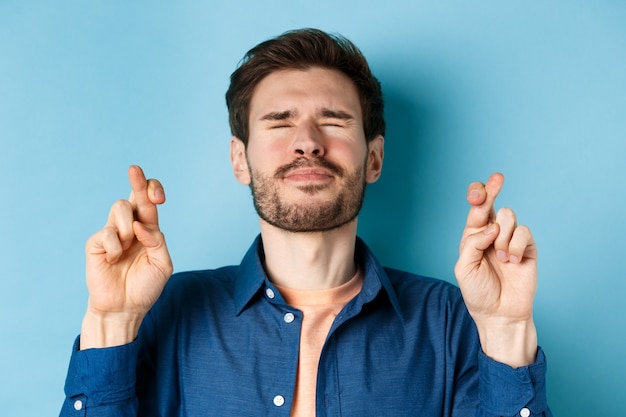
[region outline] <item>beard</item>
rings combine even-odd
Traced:
[[[271,225],[289,232],[302,233],[323,232],[338,228],[350,222],[356,218],[362,206],[364,198],[366,185],[365,180],[365,164],[351,172],[347,172],[322,158],[311,159],[299,158],[289,164],[279,167],[273,176],[266,175],[254,170],[249,163],[251,180],[250,185],[255,209],[259,217]],[[340,189],[332,199],[318,202],[288,203],[281,196],[278,184],[288,171],[303,167],[322,167],[332,172],[342,183]],[[301,192],[313,196],[329,186],[315,184],[298,187]]]

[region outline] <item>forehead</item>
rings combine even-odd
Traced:
[[[250,104],[250,117],[251,121],[257,120],[268,112],[290,110],[298,112],[317,111],[324,109],[329,109],[343,111],[351,114],[356,118],[361,118],[361,108],[357,90],[353,81],[343,73],[337,70],[317,67],[313,67],[304,70],[296,69],[288,69],[273,72],[262,79],[257,85],[253,92]]]

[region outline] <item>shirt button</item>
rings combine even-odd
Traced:
[[[83,402],[80,400],[76,400],[73,405],[73,406],[76,411],[78,411],[82,410],[83,406]]]
[[[530,410],[527,408],[522,408],[520,411],[520,416],[523,417],[529,417],[531,414]]]
[[[274,291],[270,288],[267,288],[265,292],[266,292],[266,296],[271,299],[274,299],[275,295]]]
[[[294,321],[295,317],[294,314],[289,312],[284,315],[284,320],[286,323],[290,323]]]
[[[285,402],[285,398],[284,397],[280,395],[276,395],[273,399],[273,402],[275,406],[279,407],[283,406]]]

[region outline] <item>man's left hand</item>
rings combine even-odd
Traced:
[[[504,183],[504,175],[497,173],[491,176],[486,184],[475,182],[468,187],[467,199],[471,206],[460,244],[460,255],[455,268],[455,273],[467,307],[477,326],[483,352],[495,360],[517,367],[527,365],[534,362],[537,349],[537,336],[532,316],[533,302],[537,286],[537,248],[529,228],[517,224],[516,215],[511,209],[503,208],[495,212],[494,203]]]

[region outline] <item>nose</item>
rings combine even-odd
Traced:
[[[295,132],[295,136],[292,145],[292,151],[298,156],[318,157],[323,156],[325,151],[322,139],[322,134],[315,124],[307,122],[299,125]]]

